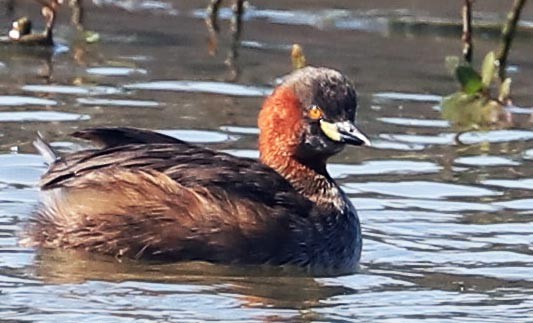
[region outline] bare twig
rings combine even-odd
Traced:
[[[471,63],[473,54],[472,33],[472,5],[474,0],[465,0],[462,8],[463,28],[462,40],[463,44],[463,57],[465,61]]]
[[[207,15],[205,19],[206,26],[208,31],[208,50],[211,55],[215,55],[217,51],[218,47],[218,39],[217,34],[219,30],[218,21],[218,14],[219,8],[223,0],[210,0],[208,5],[206,9],[206,13]]]
[[[508,15],[507,20],[502,30],[500,45],[497,52],[496,59],[499,65],[498,70],[499,77],[501,81],[505,80],[506,76],[506,71],[507,60],[516,29],[516,28],[522,9],[526,2],[526,0],[515,0],[512,8]]]
[[[231,21],[231,26],[232,38],[239,41],[240,37],[242,24],[242,17],[244,13],[244,0],[235,0],[235,1],[232,8],[233,10],[233,15]]]
[[[206,18],[206,22],[210,24],[215,32],[219,32],[218,19],[218,14],[220,6],[222,2],[222,0],[210,0],[206,10],[207,17]]]
[[[71,23],[79,30],[82,31],[83,29],[84,13],[83,0],[70,0],[69,4],[72,9]]]
[[[240,46],[240,42],[242,27],[242,17],[244,13],[244,0],[235,0],[233,7],[233,15],[231,19],[231,45],[226,61],[226,63],[230,68],[232,72],[231,80],[236,80],[239,74],[239,70],[236,61],[238,57],[238,50]]]

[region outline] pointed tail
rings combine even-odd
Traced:
[[[43,157],[46,163],[49,165],[59,160],[60,158],[56,151],[51,147],[49,143],[45,141],[45,140],[40,132],[37,133],[37,138],[33,141],[33,145]]]

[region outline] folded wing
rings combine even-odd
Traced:
[[[53,247],[74,248],[114,255],[141,258],[186,260],[197,259],[219,262],[271,263],[278,264],[305,258],[305,251],[297,244],[305,240],[304,236],[312,236],[312,232],[294,232],[295,228],[313,229],[313,225],[301,225],[317,212],[310,201],[300,196],[286,180],[270,168],[250,159],[241,158],[188,144],[170,137],[146,131],[139,132],[121,129],[92,129],[77,135],[104,145],[103,149],[86,150],[65,156],[52,163],[49,170],[42,178],[42,189],[48,193],[31,226],[29,244]],[[107,139],[112,133],[115,139]]]

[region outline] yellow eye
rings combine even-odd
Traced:
[[[310,118],[314,120],[317,120],[323,117],[323,113],[321,109],[317,106],[312,106],[308,112],[309,119]]]

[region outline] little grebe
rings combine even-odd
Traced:
[[[58,0],[54,0],[49,4],[44,2],[41,12],[45,20],[45,30],[41,33],[32,33],[32,23],[27,17],[23,17],[16,20],[12,23],[12,28],[9,32],[7,40],[13,44],[18,44],[26,46],[51,46],[54,44],[53,39],[53,28],[55,23],[57,6],[59,5]]]
[[[76,132],[74,136],[92,141],[103,148],[86,150],[58,157],[44,141],[37,139],[35,145],[51,164],[41,183],[41,188],[49,193],[30,223],[27,244],[49,248],[70,248],[118,256],[169,261],[196,260],[230,264],[253,264],[292,265],[316,274],[337,274],[353,272],[360,258],[362,244],[359,220],[354,207],[326,170],[326,159],[342,150],[345,144],[370,145],[369,139],[353,124],[356,112],[356,92],[348,79],[337,71],[325,68],[306,67],[289,74],[265,101],[259,116],[259,139],[260,161],[238,157],[189,144],[180,140],[150,131],[130,128],[95,128]]]

